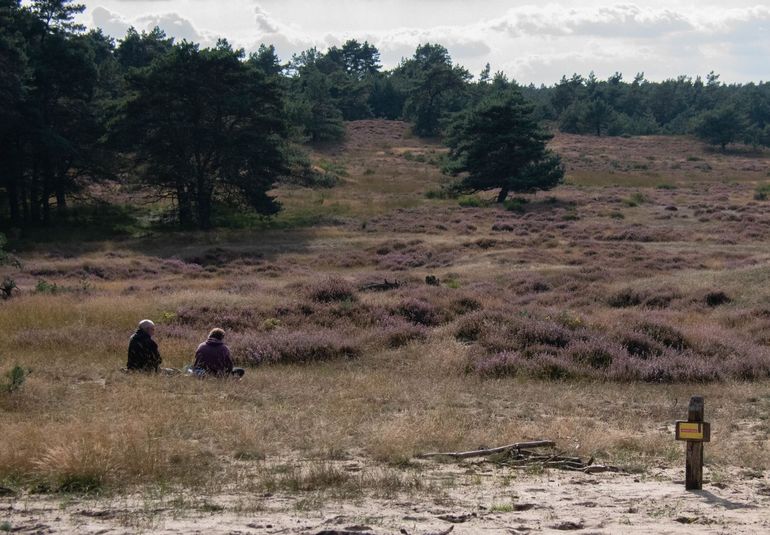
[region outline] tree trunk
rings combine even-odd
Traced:
[[[201,230],[207,230],[211,228],[211,216],[212,192],[205,188],[203,188],[198,192],[197,207],[198,225]]]
[[[213,187],[207,180],[205,167],[201,162],[201,158],[196,156],[196,204],[198,225],[201,230],[208,230],[211,226],[211,208],[213,191]]]
[[[11,178],[10,177],[7,189],[8,197],[8,204],[11,223],[14,226],[19,226],[21,222],[19,206],[19,194],[17,181],[17,177],[15,176]]]
[[[40,221],[41,205],[39,187],[39,174],[37,169],[34,169],[31,179],[29,191],[29,218],[34,223],[39,223]]]
[[[24,177],[22,176],[20,181],[21,191],[21,200],[22,218],[25,223],[29,222],[31,217],[30,212],[30,208],[29,197],[30,199],[28,184],[24,181]]]
[[[56,193],[57,211],[58,216],[65,216],[67,209],[67,205],[65,189],[63,182],[63,178],[57,181]]]
[[[497,203],[503,203],[507,198],[509,194],[509,189],[506,185],[506,187],[501,188],[497,198]]]
[[[50,221],[50,199],[53,192],[53,187],[55,183],[55,175],[49,160],[46,159],[43,169],[42,189],[40,199],[43,217],[43,222],[47,225]]]
[[[189,193],[183,185],[177,185],[177,192],[178,212],[180,224],[183,227],[190,227],[193,222],[191,201]]]
[[[43,223],[48,224],[50,221],[50,192],[46,186],[41,197],[41,205],[43,217]]]
[[[21,226],[21,217],[20,208],[21,196],[20,186],[22,185],[24,176],[23,171],[22,151],[20,142],[17,139],[12,150],[10,160],[6,159],[5,161],[9,161],[9,168],[7,178],[7,192],[9,213],[11,225],[15,227]]]

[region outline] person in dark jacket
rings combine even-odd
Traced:
[[[231,357],[229,348],[224,344],[225,331],[219,328],[215,328],[210,332],[207,340],[198,346],[195,356],[195,361],[193,367],[193,371],[196,375],[201,376],[212,375],[222,377],[233,376],[242,377],[246,371],[241,368],[235,368]]]
[[[153,372],[157,373],[162,361],[157,344],[153,339],[155,331],[155,324],[150,320],[142,320],[139,324],[137,331],[131,337],[129,343],[127,369],[131,371]]]

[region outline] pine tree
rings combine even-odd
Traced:
[[[520,92],[514,88],[504,93],[488,97],[472,108],[462,113],[450,126],[446,142],[450,149],[446,171],[453,175],[463,175],[455,187],[458,192],[472,192],[499,189],[497,202],[504,202],[510,192],[527,193],[550,189],[563,182],[564,168],[558,155],[547,149],[547,143],[553,136],[541,130],[532,116],[533,106],[524,100]]]

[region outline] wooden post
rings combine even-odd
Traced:
[[[702,490],[703,478],[703,442],[699,441],[686,441],[686,490]],[[704,398],[699,396],[693,396],[690,400],[688,411],[688,422],[704,423]]]

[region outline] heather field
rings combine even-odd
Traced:
[[[331,190],[284,186],[277,192],[285,210],[273,220],[205,233],[172,232],[148,226],[113,240],[60,239],[19,248],[20,265],[0,267],[19,287],[10,299],[0,302],[0,372],[17,364],[32,371],[20,390],[0,394],[0,501],[8,529],[96,532],[319,532],[323,529],[375,533],[444,533],[521,533],[568,529],[596,533],[687,531],[733,533],[770,531],[770,199],[770,154],[740,148],[728,153],[714,152],[692,139],[675,137],[597,138],[559,134],[551,143],[567,163],[567,183],[551,192],[514,197],[502,207],[492,203],[493,194],[451,199],[442,194],[441,146],[411,136],[405,122],[363,121],[347,123],[348,141],[340,148],[315,151],[314,164],[340,182]],[[164,367],[184,368],[211,327],[223,327],[236,360],[248,370],[242,382],[201,381],[182,376],[149,377],[123,374],[128,336],[145,316],[156,321]],[[493,446],[529,439],[554,439],[558,450],[621,468],[624,472],[593,476],[474,463],[445,463],[415,459],[419,453]],[[685,417],[688,398],[704,394],[714,439],[706,448],[706,491],[685,495],[682,484],[683,446],[673,440],[673,421]],[[131,193],[102,186],[99,194],[129,202]]]

